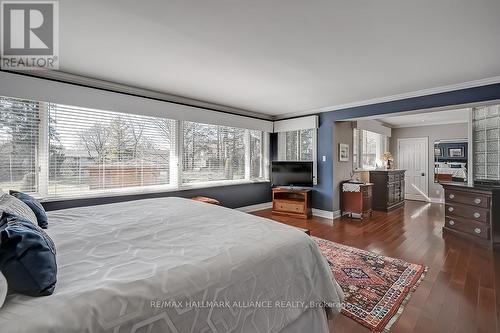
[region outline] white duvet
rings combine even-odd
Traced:
[[[15,294],[9,295],[0,313],[1,332],[216,332],[277,332],[289,326],[308,310],[309,306],[321,306],[323,301],[338,313],[343,292],[332,278],[328,265],[313,240],[299,230],[271,221],[233,210],[179,198],[160,198],[114,204],[63,210],[49,213],[49,234],[56,244],[59,270],[55,293],[47,297],[34,298]]]

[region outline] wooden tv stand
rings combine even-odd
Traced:
[[[306,219],[311,217],[312,213],[311,208],[311,190],[303,189],[277,188],[272,188],[272,198],[273,204],[272,213],[282,215]]]

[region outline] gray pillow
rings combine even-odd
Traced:
[[[18,199],[6,193],[2,193],[4,194],[0,194],[0,216],[4,212],[10,213],[18,216],[34,224],[34,225],[38,225],[36,216],[32,210],[25,203]]]

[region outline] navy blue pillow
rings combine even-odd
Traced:
[[[463,167],[459,164],[449,164],[450,168],[456,168],[459,169]]]
[[[44,209],[42,205],[34,198],[26,193],[10,190],[9,194],[17,198],[26,204],[34,213],[37,219],[37,222],[40,227],[47,230],[48,224],[48,218]]]
[[[4,212],[0,220],[0,270],[6,278],[9,288],[16,292],[31,296],[42,296],[51,295],[54,291],[57,280],[57,274],[56,251],[54,244],[48,235],[40,228],[29,221],[10,213]]]

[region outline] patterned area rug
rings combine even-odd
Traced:
[[[404,306],[425,275],[426,267],[409,263],[399,259],[391,258],[374,253],[313,237],[321,251],[328,261],[333,274],[344,292],[345,296],[342,313],[375,332],[388,331],[403,310]]]

